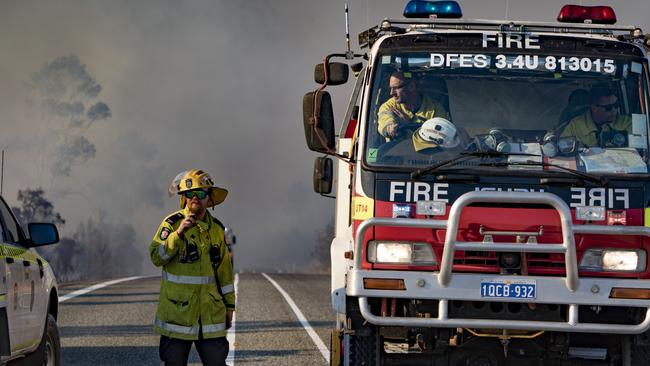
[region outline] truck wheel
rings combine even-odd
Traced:
[[[355,329],[356,334],[350,337],[350,361],[351,365],[367,365],[369,366],[380,365],[380,350],[379,348],[380,342],[378,333],[375,327],[366,325],[361,329]]]
[[[348,297],[346,300],[347,315],[351,322],[353,333],[349,337],[349,355],[350,365],[358,366],[356,365],[372,366],[381,365],[381,351],[380,347],[381,343],[378,328],[364,320],[361,315],[357,298]]]
[[[632,346],[630,357],[632,366],[646,366],[650,364],[650,346],[643,345],[645,346]]]

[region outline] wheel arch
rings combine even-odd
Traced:
[[[58,319],[58,292],[56,288],[57,287],[53,287],[50,292],[48,310],[48,314],[52,314],[55,319]]]

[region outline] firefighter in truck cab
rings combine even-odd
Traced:
[[[162,278],[159,301],[154,326],[155,332],[161,335],[159,354],[165,365],[185,365],[193,342],[204,365],[225,365],[228,348],[226,333],[231,324],[235,303],[235,296],[232,263],[224,238],[224,225],[206,210],[223,202],[229,191],[214,185],[212,178],[205,171],[193,169],[179,174],[172,183],[170,192],[180,195],[180,211],[174,212],[163,220],[152,241],[149,252],[154,266],[162,266]]]

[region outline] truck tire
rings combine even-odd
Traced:
[[[355,330],[358,335],[350,336],[350,364],[356,366],[369,366],[380,365],[379,336],[374,326],[367,326],[363,329]],[[363,333],[360,335],[357,333]]]
[[[360,312],[357,298],[347,298],[347,315],[351,321],[354,333],[350,336],[349,343],[349,355],[350,365],[359,366],[372,366],[381,365],[381,354],[379,333],[377,327],[365,321],[362,317]]]
[[[60,366],[60,338],[58,329],[54,315],[48,314],[43,335],[38,347],[35,351],[23,358],[17,360],[9,364],[11,366]]]
[[[646,366],[650,364],[650,332],[648,332],[635,336],[638,338],[632,340],[630,347],[631,347],[630,354],[631,362],[629,363],[633,366]],[[639,344],[634,344],[638,342]]]

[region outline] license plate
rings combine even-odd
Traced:
[[[499,279],[482,280],[480,289],[482,298],[508,298],[531,299],[536,299],[536,280],[512,279]]]

